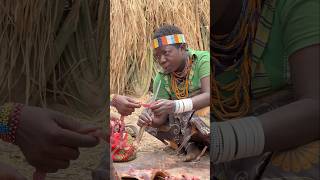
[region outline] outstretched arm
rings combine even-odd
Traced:
[[[319,133],[319,125],[320,127],[319,118],[319,60],[320,58],[319,53],[320,45],[318,44],[300,50],[296,52],[289,57],[289,61],[291,69],[292,80],[294,87],[294,89],[297,100],[292,103],[279,108],[273,111],[264,114],[258,117],[262,123],[265,134],[266,143],[265,147],[265,151],[270,151],[281,150],[309,143],[320,138]]]

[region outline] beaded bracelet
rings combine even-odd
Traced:
[[[214,143],[211,146],[213,151],[211,160],[216,164],[233,160],[245,158],[260,155],[264,151],[265,140],[263,128],[261,123],[259,119],[255,117],[251,116],[252,117],[246,117],[239,119],[231,120],[217,123],[213,123],[218,129],[212,128],[215,140],[211,141]]]
[[[20,119],[21,111],[23,107],[23,105],[21,104],[7,103],[0,107],[0,139],[1,139],[6,142],[13,143],[15,143],[16,136],[16,132]]]
[[[117,102],[116,97],[118,96],[116,94],[112,94],[111,96],[110,94],[110,105],[114,107],[115,107],[115,106]]]
[[[212,139],[210,145],[212,150],[210,152],[210,158],[212,162],[216,162],[218,157],[219,157],[219,145],[220,147],[219,140],[220,140],[218,136],[218,129],[216,121],[215,123],[214,121],[211,125],[211,135],[212,133],[211,137]]]
[[[112,101],[115,95],[114,94],[110,94],[110,99],[109,103],[110,101],[110,106],[113,106]]]
[[[242,157],[246,156],[246,152],[247,152],[246,148],[247,140],[246,135],[244,131],[245,131],[240,124],[238,120],[232,120],[234,121],[230,121],[230,123],[232,126],[234,131],[237,138],[237,147],[236,152],[237,150],[236,157],[236,158],[241,157]]]
[[[193,103],[191,98],[187,98],[187,99],[176,100],[174,101],[175,103],[175,107],[174,112],[177,113],[181,113],[191,111],[193,110]]]

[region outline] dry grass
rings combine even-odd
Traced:
[[[106,1],[102,0],[95,1],[87,0],[58,0],[54,1],[46,0],[0,0],[0,7],[0,104],[9,101],[19,102],[36,105],[46,106],[51,102],[64,104],[72,108],[80,109],[84,110],[89,109],[96,109],[106,102],[105,100],[107,91],[106,85],[107,53],[107,37],[108,37],[106,20],[108,19]]]
[[[111,92],[120,94],[125,93],[129,94],[142,95],[146,93],[149,87],[154,72],[152,56],[152,50],[150,45],[152,34],[161,24],[174,24],[181,28],[185,35],[189,46],[194,49],[209,50],[209,0],[200,1],[198,0],[183,0],[179,1],[173,0],[162,0],[158,1],[146,0],[131,0],[125,1],[111,0],[111,17],[110,40],[111,49],[110,72],[110,84]]]

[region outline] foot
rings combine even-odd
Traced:
[[[197,157],[201,152],[201,150],[197,147],[195,143],[191,142],[193,143],[189,143],[186,148],[187,155],[186,156],[184,160],[186,162],[192,161],[196,159]]]

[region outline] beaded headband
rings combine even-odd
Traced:
[[[182,43],[186,43],[185,38],[183,34],[172,34],[174,35],[169,35],[160,37],[155,39],[153,39],[153,47],[154,49],[159,47],[162,46],[166,45]]]

